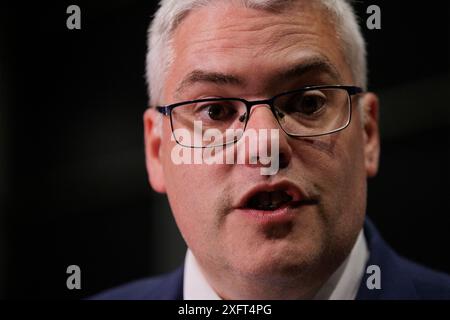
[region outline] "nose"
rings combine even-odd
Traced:
[[[269,105],[265,104],[259,104],[252,107],[250,112],[249,117],[247,124],[247,129],[251,127],[255,129],[275,129],[275,128],[279,129],[279,125]]]
[[[267,157],[273,160],[275,156],[278,162],[279,169],[284,169],[289,165],[292,155],[292,150],[289,142],[289,138],[281,128],[276,118],[269,105],[263,104],[252,106],[243,139],[247,139],[245,149],[245,164],[250,167],[268,167],[273,164],[267,162]]]

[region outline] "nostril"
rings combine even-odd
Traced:
[[[279,169],[281,169],[286,168],[289,164],[289,158],[285,153],[281,153],[280,151],[279,156]]]

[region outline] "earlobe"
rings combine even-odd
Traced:
[[[364,124],[363,122],[364,130],[364,151],[366,172],[368,177],[373,177],[377,174],[379,162],[380,145],[379,128],[378,116],[379,108],[379,100],[377,96],[373,93],[368,92],[362,98],[362,107],[361,112],[364,112]]]
[[[160,154],[162,130],[162,122],[161,115],[158,114],[155,109],[150,108],[145,111],[143,119],[144,121],[144,138],[145,144],[146,166],[150,184],[155,191],[161,193],[165,193],[166,191],[161,158]]]

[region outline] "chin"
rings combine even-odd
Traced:
[[[279,240],[273,241],[268,241],[257,250],[250,249],[238,255],[233,255],[235,268],[240,273],[252,277],[259,278],[268,276],[272,278],[287,278],[298,277],[313,269],[317,268],[322,260],[324,253],[322,246],[318,242],[307,240],[294,243],[285,239]]]

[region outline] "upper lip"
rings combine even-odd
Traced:
[[[267,183],[259,184],[253,187],[249,190],[241,197],[236,206],[239,209],[246,208],[251,198],[261,192],[271,192],[281,190],[285,192],[292,197],[290,203],[294,203],[299,202],[304,200],[308,200],[308,198],[301,188],[289,181],[280,181],[282,182],[272,183],[273,184]]]

